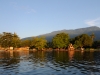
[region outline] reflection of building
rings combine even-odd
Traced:
[[[28,56],[29,55],[29,51],[15,51],[11,50],[9,51],[0,51],[0,59],[2,59],[9,58],[7,59],[12,58],[17,58],[21,56]]]
[[[13,57],[13,51],[11,49],[10,53],[10,57]]]
[[[70,60],[72,60],[74,56],[75,51],[68,51],[69,59]]]

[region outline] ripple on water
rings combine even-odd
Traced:
[[[70,59],[70,57],[67,52],[67,50],[65,54],[65,52],[40,52],[36,51],[38,52],[31,52],[29,53],[28,51],[29,54],[24,55],[24,53],[23,51],[23,55],[19,55],[21,54],[17,52],[17,55],[16,52],[14,53],[13,57],[9,57],[3,58],[5,55],[3,56],[2,54],[2,59],[0,56],[0,75],[100,75],[100,52],[96,52],[90,53],[90,55],[89,54],[89,52],[85,52],[84,53],[83,55],[82,55],[77,52],[75,52],[74,56],[73,54],[73,59]],[[91,55],[90,59],[89,57],[87,57],[86,58],[87,53],[88,53],[88,56],[90,56]],[[94,55],[95,53],[95,57]],[[83,59],[84,57],[84,61]]]

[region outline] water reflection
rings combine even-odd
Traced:
[[[75,51],[68,51],[69,59],[70,61],[73,60],[74,55]]]
[[[37,52],[29,51],[13,51],[7,52],[9,51],[3,52],[5,51],[0,51],[0,74],[3,75],[41,75],[41,74],[45,75],[49,74],[50,75],[76,75],[74,74],[79,75],[100,75],[100,51],[96,51],[92,52],[88,51],[81,52],[81,51],[52,51],[48,52],[44,51],[35,51]]]

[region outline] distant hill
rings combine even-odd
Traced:
[[[40,37],[45,36],[48,41],[51,41],[54,36],[59,33],[64,32],[69,34],[70,38],[73,38],[81,34],[86,34],[91,35],[93,32],[95,35],[95,39],[93,40],[100,40],[100,28],[96,26],[92,26],[92,27],[81,28],[72,30],[64,30],[54,31],[50,33],[45,34],[37,36],[35,37]],[[25,37],[27,38],[23,38],[22,40],[31,39],[33,37]]]

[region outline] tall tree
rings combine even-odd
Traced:
[[[33,41],[30,40],[22,40],[21,42],[21,46],[24,47],[30,47],[31,46],[31,42]]]
[[[14,34],[7,32],[3,32],[2,36],[0,38],[0,43],[2,47],[9,47],[14,46],[12,47],[17,47],[20,42],[20,39],[17,34],[14,33]]]
[[[80,35],[76,37],[75,38],[75,45],[77,45],[79,47],[88,46],[92,46],[93,41],[92,40],[92,39],[89,35],[85,34],[81,34],[83,35]]]
[[[100,48],[100,40],[96,41],[94,41],[93,44],[93,48]]]
[[[94,41],[95,35],[93,32],[91,35],[90,35],[93,41]]]
[[[39,37],[33,37],[32,44],[31,46],[33,46],[38,49],[40,49],[44,48],[47,44],[47,39],[46,41],[44,37],[37,38]]]
[[[47,42],[47,46],[45,47],[49,48],[53,48],[53,43],[51,42]]]
[[[69,38],[68,34],[64,33],[61,33],[57,34],[57,35],[53,37],[52,41],[54,48],[66,48],[68,46],[69,42]]]
[[[12,33],[4,32],[3,33],[1,39],[0,37],[1,46],[4,47],[10,47],[12,44]]]
[[[18,47],[20,46],[21,42],[21,41],[17,34],[15,33],[13,34],[12,35],[12,46],[17,48]]]

